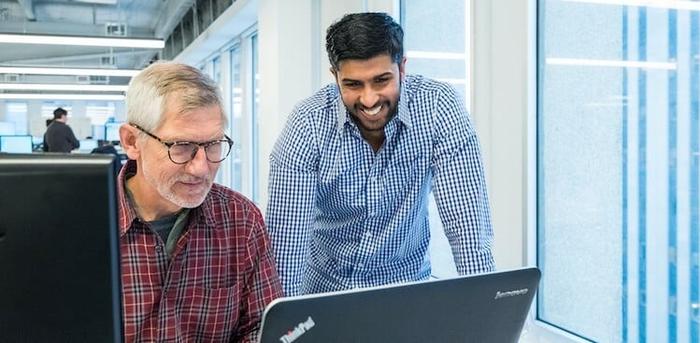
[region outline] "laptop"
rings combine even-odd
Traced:
[[[536,267],[515,270],[381,287],[277,299],[268,305],[263,315],[260,338],[260,343],[355,342],[496,342],[517,342],[526,319],[540,279],[540,272]]]

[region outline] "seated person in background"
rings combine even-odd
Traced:
[[[478,139],[462,100],[450,85],[416,75],[406,75],[402,28],[385,13],[358,13],[346,15],[327,30],[326,47],[335,81],[295,107],[270,156],[269,200],[266,218],[286,295],[324,292],[427,279],[432,274],[428,250],[430,238],[428,214],[428,194],[433,191],[438,211],[453,253],[457,270],[462,275],[493,271],[494,265],[491,248],[493,237],[488,199]]]
[[[67,111],[60,107],[54,110],[54,118],[50,123],[47,119],[47,129],[44,136],[43,151],[48,152],[59,152],[68,153],[80,147],[80,143],[75,136],[71,128],[67,124]]]
[[[122,147],[129,159],[119,175],[118,183],[119,226],[124,317],[124,337],[127,342],[256,342],[262,313],[266,305],[282,293],[262,215],[253,203],[238,193],[213,182],[221,161],[229,154],[233,142],[224,133],[227,119],[223,111],[217,85],[196,68],[172,62],[156,62],[132,79],[126,97],[127,122],[119,128]]]
[[[103,144],[91,150],[90,154],[107,154],[112,155],[116,158],[118,162],[118,166],[115,170],[115,174],[117,174],[117,177],[121,169],[122,162],[121,157],[113,144]]]
[[[118,155],[118,153],[114,145],[110,144],[103,144],[91,150],[91,153],[108,154]]]

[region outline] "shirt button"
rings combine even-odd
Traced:
[[[156,245],[155,247],[156,251],[160,251],[158,252],[162,251],[163,247],[162,249],[162,245]]]

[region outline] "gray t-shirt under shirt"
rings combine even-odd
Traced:
[[[148,224],[162,239],[163,243],[167,243],[168,237],[177,219],[179,213],[177,213],[163,218],[148,222]]]

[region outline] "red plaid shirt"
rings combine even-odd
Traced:
[[[122,287],[124,319],[124,336],[126,342],[249,342],[256,341],[263,310],[268,303],[283,295],[262,216],[254,204],[240,195],[220,185],[214,185],[202,205],[190,211],[187,225],[177,243],[170,261],[161,238],[137,217],[124,192],[125,175],[136,173],[136,163],[130,160],[119,175],[118,191]]]

